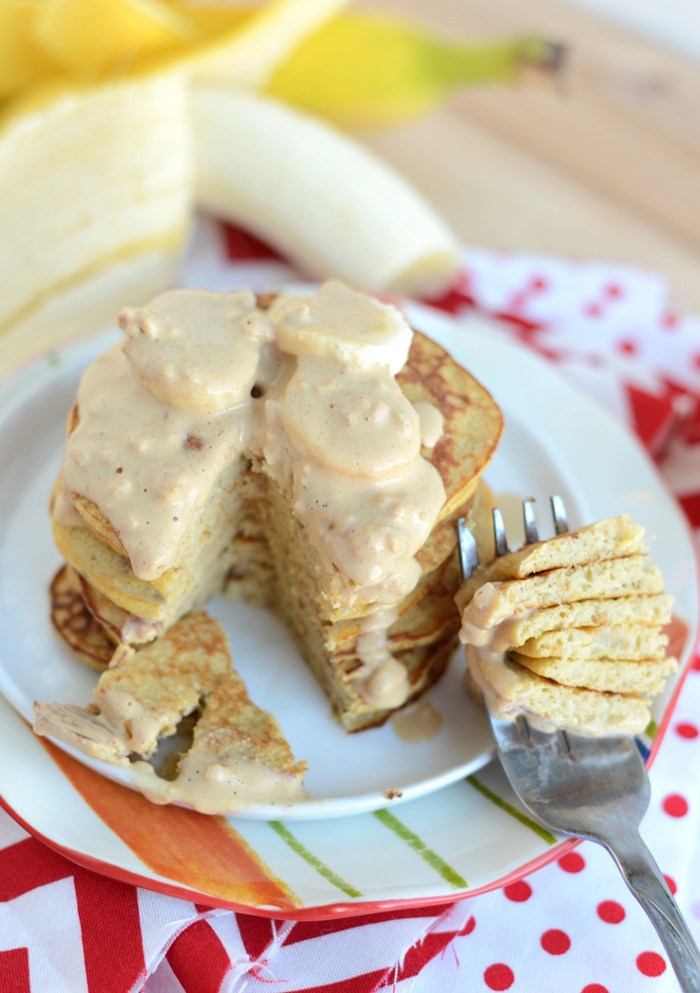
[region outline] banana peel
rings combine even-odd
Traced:
[[[56,70],[53,62],[36,41],[34,37],[34,19],[42,8],[41,0],[5,0],[0,7],[0,101],[12,94],[20,92],[25,88],[49,77]]]
[[[348,13],[330,20],[296,47],[272,75],[262,92],[350,129],[373,127],[409,120],[432,110],[458,87],[477,84],[508,85],[522,78],[524,72],[539,72],[547,76],[558,74],[563,67],[564,49],[560,44],[533,37],[516,37],[475,44],[452,42],[430,34],[408,21],[394,17]]]
[[[362,287],[426,294],[444,287],[456,270],[459,249],[453,236],[427,203],[395,173],[337,128],[289,106],[290,100],[345,124],[416,115],[434,103],[448,86],[467,79],[464,66],[450,69],[444,47],[398,21],[337,14],[347,0],[272,0],[261,7],[209,7],[183,0],[4,0],[0,7],[0,271],[4,276],[0,305],[0,370],[110,321],[123,300],[143,300],[171,282],[197,205],[244,225],[293,259],[304,273],[320,277],[335,275]],[[503,45],[464,56],[474,79],[503,79],[515,73],[516,49]],[[365,50],[357,72],[358,45]]]
[[[53,0],[42,5],[34,20],[33,36],[39,47],[60,69],[78,76],[97,76],[129,71],[143,59],[170,51],[179,51],[194,40],[195,34],[185,15],[158,0],[141,0],[137,3],[114,0]]]
[[[69,86],[75,82],[95,84],[177,68],[194,73],[214,73],[218,78],[246,87],[261,87],[295,47],[347,4],[348,0],[270,0],[260,5],[202,5],[185,0],[1,0],[0,11],[0,75],[0,100],[22,95],[29,86],[55,78]]]

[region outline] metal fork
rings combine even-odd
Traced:
[[[498,755],[509,782],[526,809],[545,826],[562,834],[590,840],[602,845],[610,853],[631,892],[640,903],[660,937],[684,993],[700,993],[700,952],[656,863],[637,830],[649,803],[650,789],[646,770],[634,739],[625,735],[594,737],[565,730],[542,730],[532,725],[523,714],[507,721],[489,713]],[[478,563],[476,543],[463,518],[457,523],[462,574],[467,578]],[[528,544],[538,540],[533,499],[523,501],[525,540]],[[502,514],[497,508],[493,510],[495,547],[497,556],[509,552]],[[556,533],[568,531],[565,508],[560,496],[550,497]]]

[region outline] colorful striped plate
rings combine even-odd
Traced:
[[[50,537],[46,506],[60,451],[64,420],[82,367],[106,343],[105,339],[72,348],[15,376],[0,392],[0,506],[0,689],[13,706],[0,702],[0,794],[7,809],[32,832],[70,857],[108,875],[212,905],[281,917],[330,917],[405,904],[450,901],[499,885],[560,854],[562,842],[524,816],[495,762],[484,722],[461,688],[462,660],[457,657],[431,699],[444,718],[441,732],[428,743],[403,742],[390,726],[348,738],[329,717],[327,706],[281,630],[268,615],[226,603],[214,605],[229,631],[237,664],[256,699],[277,714],[296,753],[309,761],[308,789],[315,799],[289,808],[264,807],[235,818],[207,817],[183,808],[154,806],[119,780],[101,775],[83,759],[34,736],[28,724],[33,698],[86,701],[96,675],[70,659],[55,642],[48,623],[46,587],[58,561]],[[507,430],[488,477],[507,507],[516,496],[563,494],[575,524],[628,510],[645,525],[653,542],[652,553],[676,599],[676,612],[688,627],[682,662],[687,662],[697,629],[698,584],[690,534],[680,513],[649,459],[633,439],[598,406],[575,392],[548,366],[532,354],[503,340],[486,324],[461,322],[412,304],[407,309],[414,324],[440,342],[490,389],[505,411]],[[657,745],[680,686],[683,668],[656,707]],[[290,696],[279,675],[287,671],[296,688],[294,707],[281,706]]]

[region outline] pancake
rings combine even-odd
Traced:
[[[470,677],[495,713],[508,718],[520,710],[537,721],[590,734],[613,733],[641,733],[650,721],[650,698],[662,692],[666,677],[678,667],[675,659],[666,655],[669,638],[662,629],[671,617],[671,598],[663,594],[663,578],[646,553],[643,529],[625,514],[573,532],[527,546],[476,568],[455,597],[463,618],[460,637],[465,644]]]
[[[626,694],[653,696],[660,693],[663,689],[665,678],[677,668],[676,660],[671,658],[639,659],[632,660],[622,659],[564,657],[534,658],[513,651],[509,656],[510,660],[534,673],[566,686]]]
[[[63,642],[73,653],[78,660],[100,671],[107,668],[116,648],[116,642],[109,637],[103,627],[94,618],[86,604],[79,575],[69,567],[64,565],[55,575],[50,586],[50,619],[55,631]]]
[[[570,658],[645,659],[655,659],[664,657],[668,643],[668,637],[657,627],[650,625],[630,625],[625,626],[603,625],[597,627],[569,628],[545,633],[535,638],[528,639],[519,649],[519,654],[535,658],[559,655]]]
[[[520,647],[530,639],[536,639],[544,633],[572,628],[587,628],[601,626],[645,625],[655,627],[666,625],[670,622],[672,613],[672,598],[666,594],[646,595],[639,594],[614,598],[594,598],[561,604],[512,616],[496,625],[498,630],[492,632],[490,640],[494,650],[501,651],[509,647]],[[462,640],[466,643],[471,637],[469,620],[465,613]],[[460,589],[456,599],[464,608],[463,594]]]
[[[103,629],[110,639],[122,646],[137,646],[151,641],[163,632],[161,625],[153,621],[149,621],[128,613],[114,604],[87,582],[84,577],[79,576],[80,587],[85,605],[94,618]]]
[[[167,633],[100,675],[90,708],[59,704],[35,704],[35,732],[59,738],[95,758],[125,768],[137,787],[157,802],[183,801],[206,813],[224,814],[240,809],[249,803],[282,802],[302,797],[305,763],[296,761],[275,719],[250,701],[244,684],[233,668],[225,637],[218,623],[203,612],[192,613],[171,627]],[[195,715],[191,744],[178,758],[171,780],[158,775],[148,760],[153,759],[161,743],[176,734],[185,717]]]
[[[503,415],[489,393],[443,349],[416,330],[412,334],[396,311],[335,284],[326,284],[312,297],[302,299],[182,291],[164,295],[146,308],[121,315],[127,342],[99,358],[88,371],[69,417],[65,461],[52,504],[52,526],[57,549],[81,578],[86,602],[105,628],[121,645],[136,646],[163,633],[220,592],[270,607],[282,618],[348,731],[378,725],[440,678],[456,642],[459,623],[453,600],[458,584],[455,520],[470,513],[482,475],[500,441]],[[170,526],[161,513],[152,521],[156,489],[167,501],[180,484],[181,463],[212,476],[207,492],[177,490]],[[224,362],[209,359],[230,346],[230,334],[214,339],[234,311],[241,361],[230,374]],[[156,447],[171,445],[148,485],[134,482]],[[139,409],[134,415],[117,429],[109,413]],[[340,319],[318,323],[331,304]],[[397,367],[389,383],[382,362]],[[194,347],[194,326],[207,345]],[[196,304],[209,316],[192,318]],[[396,361],[405,343],[407,360]],[[86,459],[92,471],[79,474]]]
[[[506,657],[492,663],[481,657],[470,664],[469,672],[480,692],[485,685],[491,710],[506,719],[523,712],[536,723],[542,722],[545,727],[573,728],[585,734],[598,735],[626,733],[635,734],[643,732],[650,720],[649,699],[641,694],[610,693],[582,688],[573,688],[535,674]]]
[[[597,561],[582,565],[571,565],[532,575],[524,579],[481,583],[478,574],[467,581],[458,595],[458,604],[472,603],[481,625],[498,623],[514,615],[581,600],[615,598],[639,594],[663,594],[663,577],[647,555],[632,555],[621,558]]]
[[[479,572],[479,582],[509,579],[521,579],[530,575],[564,567],[584,564],[646,552],[644,529],[626,514],[599,522],[543,540],[524,545],[521,549],[497,557]]]

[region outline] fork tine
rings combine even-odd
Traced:
[[[461,572],[463,580],[469,577],[479,563],[478,547],[474,536],[468,527],[465,518],[459,518],[457,523],[458,533],[458,544]]]
[[[525,540],[526,544],[531,544],[537,542],[539,538],[535,513],[535,500],[532,498],[526,498],[522,503],[524,529],[525,531]]]
[[[492,510],[493,528],[494,532],[495,550],[496,556],[501,556],[507,554],[509,550],[506,537],[505,526],[502,514],[499,508],[495,507]]]
[[[551,508],[555,526],[555,531],[557,535],[567,532],[569,528],[566,510],[562,497],[558,495],[551,495],[550,500]]]
[[[478,549],[473,535],[468,527],[464,518],[460,518],[457,522],[460,564],[463,579],[469,577],[479,563]],[[535,499],[531,497],[522,501],[523,518],[526,544],[531,544],[538,541],[539,537],[535,511]],[[495,553],[498,558],[508,553],[509,549],[503,516],[499,507],[493,507],[492,512]],[[556,534],[563,534],[569,530],[566,510],[562,497],[553,494],[550,499]]]

